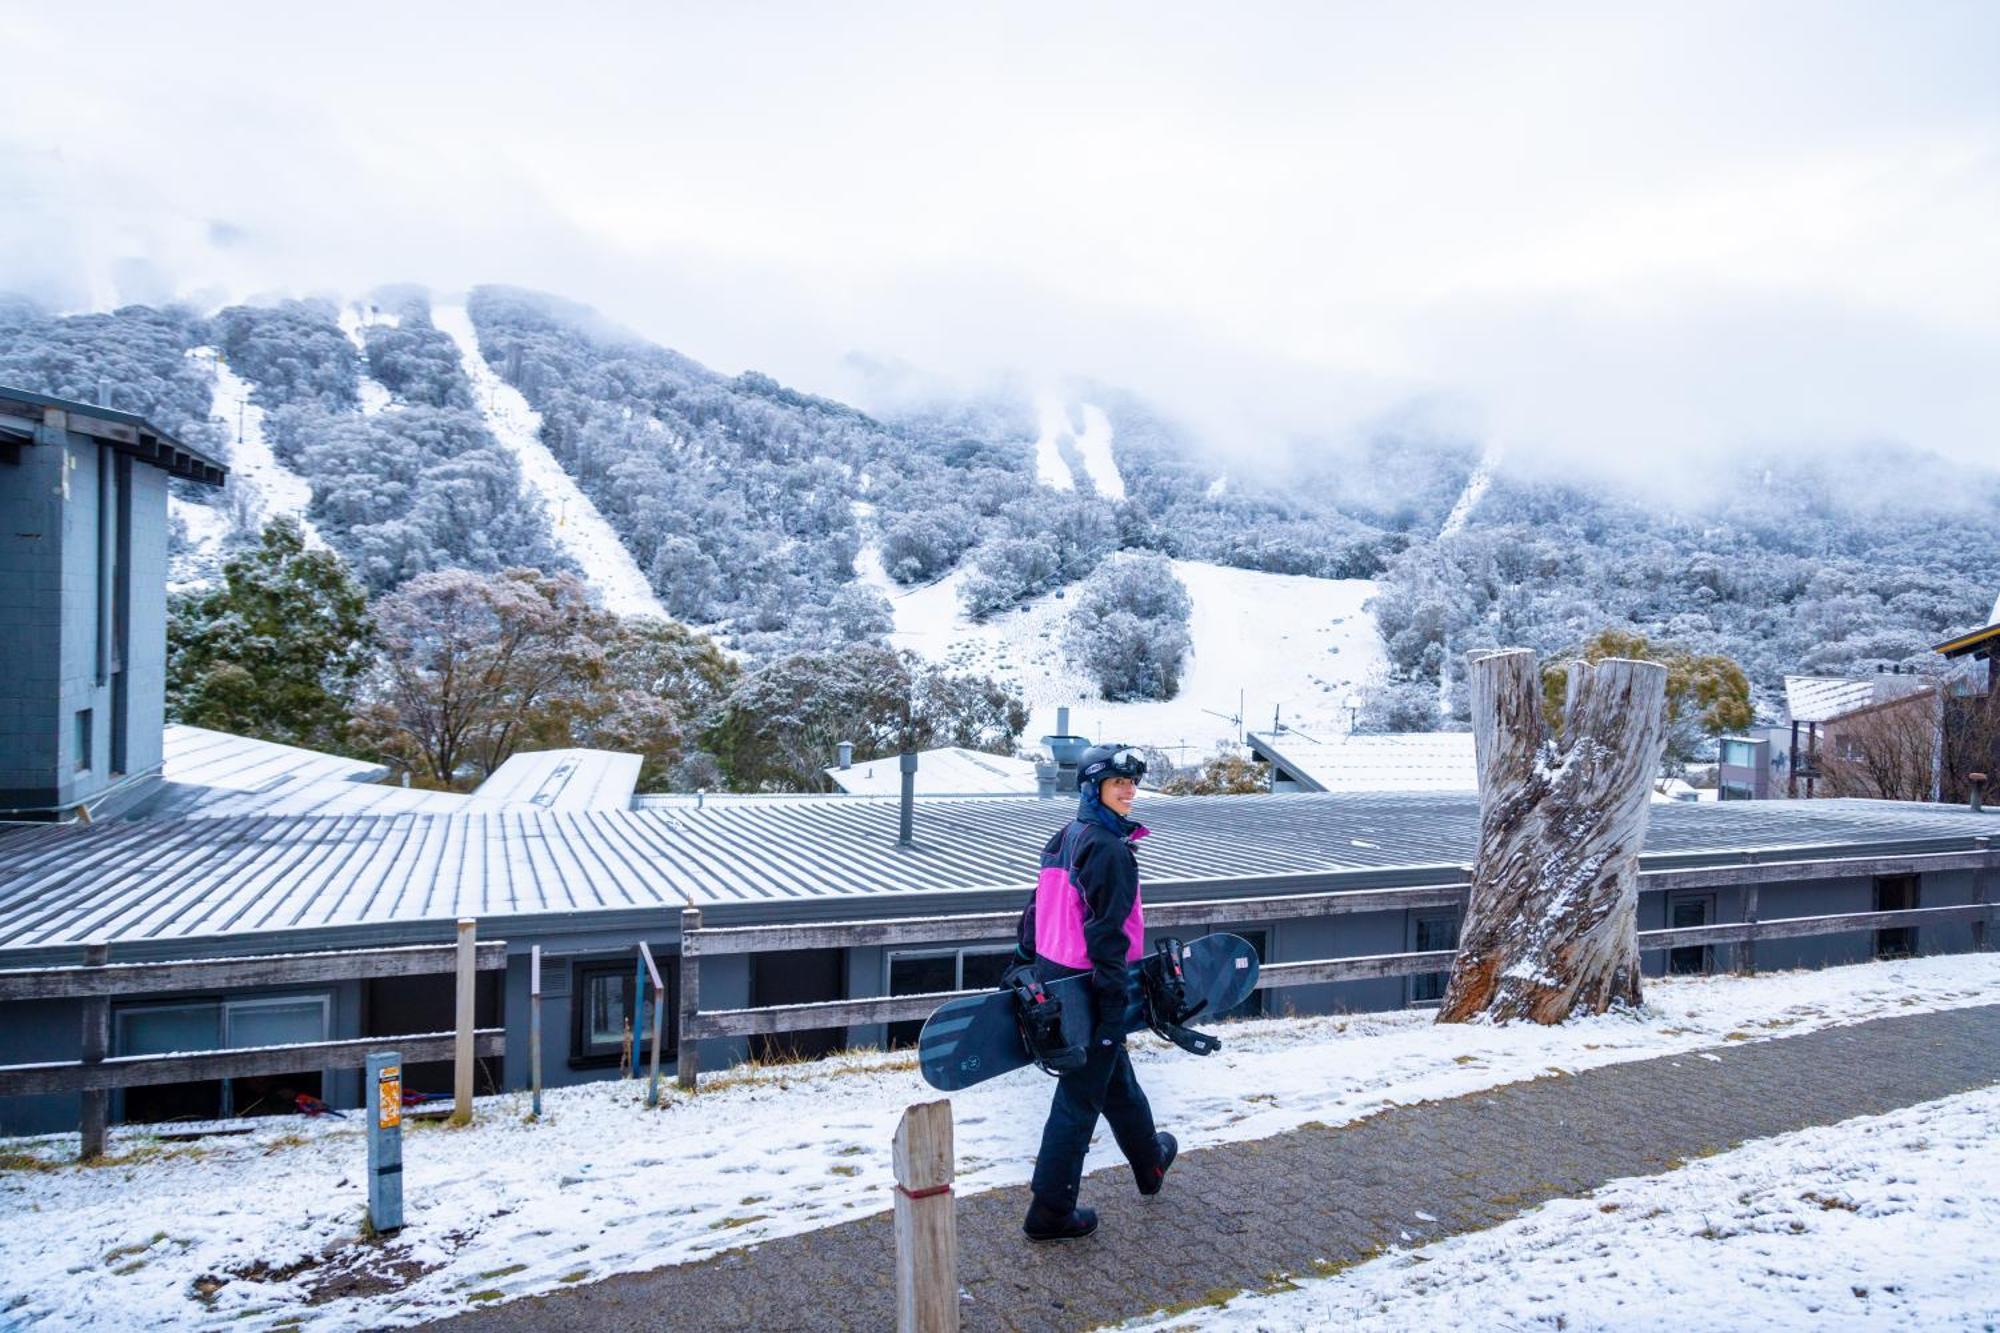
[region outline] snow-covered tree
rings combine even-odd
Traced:
[[[1163,556],[1126,553],[1105,562],[1077,591],[1073,608],[1064,629],[1063,648],[1069,660],[1096,681],[1105,699],[1171,699],[1178,691],[1183,664],[1192,644],[1189,628],[1193,601]]]

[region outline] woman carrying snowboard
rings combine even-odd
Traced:
[[[1059,1077],[1032,1178],[1033,1201],[1023,1224],[1026,1235],[1035,1242],[1088,1237],[1098,1227],[1095,1211],[1077,1204],[1085,1157],[1099,1116],[1107,1120],[1143,1195],[1157,1195],[1178,1148],[1173,1135],[1156,1131],[1150,1105],[1137,1080],[1125,1044],[1125,1030],[1142,1005],[1129,971],[1144,952],[1144,921],[1134,843],[1148,831],[1129,817],[1146,765],[1136,751],[1115,745],[1088,748],[1078,764],[1080,801],[1077,817],[1052,837],[1043,850],[1036,895],[1022,916],[1016,962],[1034,965],[1042,983],[1089,972],[1095,1022],[1082,1065]]]

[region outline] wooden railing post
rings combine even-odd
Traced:
[[[892,1141],[895,1182],[894,1221],[898,1333],[955,1333],[959,1326],[955,1201],[952,1192],[955,1164],[951,1102],[943,1099],[907,1107]]]
[[[462,917],[457,924],[456,1005],[456,1040],[454,1056],[454,1110],[448,1123],[455,1126],[469,1125],[473,1119],[475,982],[476,976],[476,919]]]
[[[538,1120],[542,1113],[542,1006],[541,947],[536,945],[531,947],[530,1028],[531,1113]]]
[[[108,995],[100,994],[83,999],[81,1061],[86,1065],[101,1063],[109,1053],[110,1037],[110,1000]],[[88,1162],[103,1156],[106,1146],[109,1090],[90,1089],[82,1092],[80,1124],[81,1136],[80,1160]],[[87,944],[84,951],[84,966],[101,967],[108,963],[108,944],[101,942]]]
[[[1744,887],[1744,924],[1749,930],[1748,936],[1739,947],[1739,971],[1751,975],[1756,974],[1756,956],[1755,929],[1758,921],[1759,905],[1759,884],[1753,880]],[[1756,864],[1757,852],[1744,853],[1745,864]]]
[[[1990,865],[1975,871],[1973,875],[1972,903],[1976,905],[1987,903],[1987,882],[1994,871]],[[1972,947],[1975,952],[1985,950],[1988,920],[1976,917],[1971,926]],[[1990,853],[1992,841],[1987,835],[1973,839],[1975,847],[1984,852]]]
[[[692,1034],[693,1020],[699,1012],[699,952],[693,942],[693,933],[701,928],[700,909],[686,908],[681,914],[681,972],[678,1038],[677,1083],[682,1090],[692,1092],[696,1090],[699,1063],[698,1043]]]

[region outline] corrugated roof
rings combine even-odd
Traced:
[[[629,808],[643,762],[640,755],[598,750],[573,748],[515,753],[482,783],[471,798],[474,806],[525,805],[553,811],[619,810]]]
[[[816,801],[586,814],[506,813],[440,816],[250,817],[35,828],[0,837],[0,948],[17,967],[101,937],[131,958],[443,937],[457,916],[478,916],[488,937],[671,928],[682,905],[698,905],[724,921],[821,919],[1012,905],[1032,882],[1041,845],[1068,818],[1068,803],[1017,797],[920,802],[914,849],[896,847],[897,801],[834,796]],[[1455,880],[1476,849],[1477,798],[1407,794],[1144,798],[1139,815],[1156,833],[1141,845],[1142,868],[1154,900]],[[2000,816],[1886,802],[1816,801],[1663,805],[1653,808],[1645,851],[1649,865],[1729,858],[1751,849],[1802,848],[1829,855],[1971,846],[1970,838],[2000,829]]]
[[[1925,689],[1936,683],[1928,678],[1907,674],[1880,673],[1861,677],[1785,676],[1785,685],[1788,719],[1797,722],[1824,722],[1834,720],[1860,709]]]
[[[167,724],[163,734],[164,778],[173,782],[239,791],[256,791],[287,782],[336,780],[374,783],[389,774],[388,766],[183,724]]]
[[[1037,789],[1034,761],[954,747],[919,752],[915,789],[919,797],[1008,794],[1033,795]],[[899,756],[892,755],[855,763],[847,769],[831,767],[824,771],[845,793],[857,795],[901,796],[901,774]]]
[[[1353,793],[1381,791],[1477,792],[1477,772],[1471,732],[1445,732],[1334,736],[1320,740],[1295,730],[1279,733],[1253,733],[1248,739],[1254,749],[1276,759],[1309,790]]]

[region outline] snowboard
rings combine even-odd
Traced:
[[[927,1083],[941,1091],[956,1091],[1034,1063],[1021,1035],[1014,993],[1003,990],[946,1002],[926,1021],[919,1038],[920,1068]],[[1255,988],[1260,966],[1254,950],[1248,941],[1230,934],[1210,934],[1183,944],[1180,956],[1189,1001],[1206,1000],[1206,1005],[1187,1022],[1196,1026],[1222,1015],[1247,998]],[[1087,972],[1048,983],[1044,990],[1060,1001],[1063,1034],[1070,1043],[1088,1047],[1094,1022],[1094,1007]],[[1143,1011],[1126,1029],[1129,1034],[1149,1027]],[[1135,987],[1142,960],[1131,966]]]

